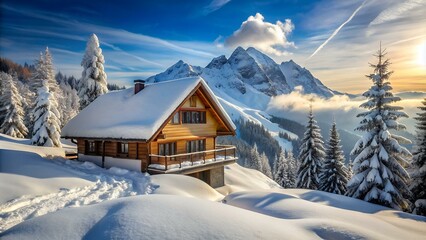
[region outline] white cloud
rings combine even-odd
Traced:
[[[218,10],[231,1],[232,0],[212,0],[209,5],[205,6],[203,9],[203,15],[207,15],[213,12]]]
[[[420,8],[425,6],[426,2],[423,0],[407,0],[409,1],[400,2],[382,11],[374,20],[370,22],[369,26],[380,24],[390,21],[398,19],[405,16],[410,10],[411,10],[415,8]]]
[[[242,46],[243,47],[255,47],[264,52],[278,56],[286,55],[290,54],[285,49],[295,46],[294,42],[288,41],[287,37],[294,30],[294,25],[289,18],[284,21],[285,22],[277,21],[275,24],[264,21],[264,17],[260,13],[256,13],[256,15],[248,17],[248,19],[241,24],[240,28],[225,40],[225,46],[230,47]]]
[[[363,97],[352,99],[347,96],[335,96],[329,99],[325,99],[313,94],[303,94],[301,88],[299,91],[295,91],[289,94],[282,95],[272,98],[268,107],[268,112],[274,115],[297,121],[304,124],[307,120],[307,112],[308,114],[310,104],[312,104],[313,110],[317,121],[332,123],[333,118],[341,128],[352,132],[361,119],[356,117],[357,114],[365,110],[358,107],[367,100]],[[415,122],[413,118],[418,111],[417,107],[421,105],[422,98],[406,98],[392,105],[404,107],[404,111],[409,115],[409,118],[403,118],[399,120],[407,126],[407,130],[414,134],[415,128]]]

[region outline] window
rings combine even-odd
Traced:
[[[197,100],[196,96],[191,96],[189,100],[190,100],[190,107],[196,107],[197,103],[196,105],[197,101],[195,100]]]
[[[166,156],[171,155],[175,155],[176,153],[176,142],[171,142],[169,143],[159,144],[158,148],[159,150],[159,155]]]
[[[97,145],[95,141],[86,141],[86,152],[90,154],[96,154],[97,152]]]
[[[205,151],[205,140],[203,139],[201,140],[187,141],[186,143],[187,153],[196,152]]]
[[[191,124],[207,123],[206,122],[206,112],[204,111],[182,111],[182,123]]]
[[[178,112],[176,112],[171,120],[171,123],[174,124],[180,124],[180,113]]]
[[[129,149],[128,143],[126,143],[120,142],[122,143],[118,143],[118,149],[117,149],[119,154],[122,155],[128,155]]]

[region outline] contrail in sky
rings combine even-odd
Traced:
[[[348,23],[352,20],[352,19],[357,13],[365,4],[367,0],[365,0],[352,14],[349,18],[334,31],[328,39],[317,48],[313,54],[309,56],[307,60],[308,60],[311,58],[323,48],[338,32]]]

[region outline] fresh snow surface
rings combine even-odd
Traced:
[[[207,85],[201,77],[190,77],[171,81],[147,84],[143,90],[134,95],[134,88],[111,92],[101,96],[80,112],[77,116],[70,120],[62,130],[62,137],[87,137],[110,138],[139,139],[150,139],[154,134],[173,112],[195,88],[200,83],[205,87],[210,94],[213,94]],[[231,126],[235,127],[230,118],[225,113],[225,119]],[[217,100],[213,98],[221,110],[223,109]]]
[[[426,229],[426,218],[410,214],[397,211],[377,205],[372,204],[356,199],[324,192],[304,189],[282,189],[284,190],[262,191],[255,191],[239,192],[228,195],[223,201],[230,205],[263,214],[274,218],[281,219],[285,222],[285,226],[289,222],[295,223],[300,227],[307,229],[315,233],[319,237],[325,239],[425,239]]]
[[[151,175],[151,181],[156,187],[153,193],[155,194],[178,195],[178,196],[195,198],[207,200],[212,201],[218,201],[223,200],[224,196],[204,182],[202,181],[194,181],[194,178],[189,176],[184,175],[172,174],[167,174],[163,175]]]
[[[297,189],[282,189],[275,183],[260,172],[233,164],[225,166],[225,187],[214,189],[198,179],[182,175],[159,175],[151,176],[118,168],[102,169],[91,163],[65,160],[54,155],[58,153],[63,154],[63,149],[44,148],[26,145],[28,140],[13,139],[0,134],[0,189],[2,200],[0,204],[0,239],[182,239],[283,239],[381,239],[423,239],[426,234],[426,218],[401,212],[348,197],[317,191]]]
[[[225,186],[215,189],[219,192],[224,195],[235,192],[246,191],[263,190],[278,189],[282,188],[275,182],[262,173],[256,170],[251,169],[242,167],[236,163],[225,166]]]
[[[1,134],[0,141],[0,232],[5,230],[23,221],[67,207],[75,207],[97,203],[112,199],[128,196],[151,193],[155,187],[151,184],[148,176],[140,173],[117,168],[103,169],[89,162],[83,163],[64,159],[64,150],[60,148],[40,147],[27,145],[30,141],[11,138]]]
[[[51,214],[27,221],[5,232],[1,239],[132,239],[272,239],[280,239],[284,236],[289,239],[319,239],[314,233],[291,221],[284,221],[261,214],[234,207],[218,202],[214,202],[180,196],[162,195],[152,195],[124,198],[103,203],[79,208],[70,208]]]

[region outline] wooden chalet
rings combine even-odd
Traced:
[[[165,174],[172,173],[189,175],[200,179],[214,187],[224,186],[224,165],[236,162],[236,150],[234,146],[216,145],[216,137],[224,135],[235,135],[235,126],[208,86],[201,77],[193,77],[175,80],[150,84],[146,84],[141,80],[135,80],[135,87],[102,95],[83,110],[62,129],[62,138],[74,139],[77,143],[79,160],[93,162],[103,167],[110,167],[114,166],[154,174]]]

